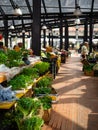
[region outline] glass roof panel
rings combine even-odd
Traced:
[[[13,24],[12,20],[9,20],[8,22],[8,26],[14,25]]]
[[[24,20],[24,23],[32,23],[32,20]]]
[[[30,13],[27,7],[23,7],[21,6],[20,8],[23,14],[27,14]]]
[[[47,13],[56,13],[57,12],[58,14],[59,10],[58,0],[43,0],[45,1],[45,5],[47,10]]]
[[[45,13],[45,12],[42,1],[41,2],[41,13]]]
[[[0,26],[3,27],[4,27],[4,25],[3,20],[0,20]]]
[[[72,12],[74,11],[75,5],[75,1],[73,0],[68,0],[64,1],[66,0],[61,0],[61,4],[62,10],[63,13]]]
[[[0,4],[1,6],[4,5],[11,5],[10,1],[8,0],[0,0]]]
[[[2,10],[3,9],[5,14],[13,14],[14,12],[14,11],[12,6],[2,6]]]
[[[45,12],[44,8],[41,8],[41,13],[45,13]]]
[[[98,0],[94,0],[94,11],[98,11]]]
[[[92,0],[80,0],[79,3],[80,7],[82,12],[87,12],[91,11]]]
[[[60,13],[59,4],[58,0],[44,0],[46,8],[47,13],[56,13]],[[61,11],[64,13],[70,12],[70,13],[74,12],[75,6],[75,0],[60,0],[61,4]],[[13,8],[10,2],[10,0],[0,0],[0,5],[1,7],[7,15],[13,14],[14,9]],[[79,1],[79,5],[80,7],[82,12],[90,12],[91,10],[92,0],[77,0],[78,3]],[[27,4],[25,0],[13,0],[15,3],[16,4],[19,6],[22,11],[23,14],[30,14],[29,10],[27,6]],[[98,11],[98,0],[94,0],[94,11]],[[42,0],[41,1],[41,12],[44,13],[45,13],[44,7],[42,1]],[[21,20],[18,19],[18,17],[16,21],[15,19],[15,25],[20,24],[22,24]],[[28,0],[28,1],[30,4],[32,11],[33,9],[32,4],[33,6],[33,0]],[[0,25],[0,27],[4,26],[3,23],[2,19],[4,18],[1,16]],[[30,20],[25,20],[25,16],[24,18],[24,23],[31,23]],[[7,22],[9,22],[8,25],[10,25],[10,21]],[[3,15],[1,13],[0,11],[0,15]],[[51,17],[53,15],[50,15],[50,19]],[[58,17],[59,17],[59,15],[55,16]],[[54,21],[49,21],[49,22],[53,22]],[[55,22],[55,19],[53,19],[54,20]],[[48,18],[48,14],[47,15]],[[13,20],[13,17],[12,18]],[[96,20],[96,17],[95,18]],[[47,18],[46,19],[47,21]]]
[[[28,0],[30,4],[30,6],[33,6],[33,0]]]
[[[20,6],[27,6],[26,2],[24,1],[26,0],[14,0],[15,3]]]
[[[21,20],[14,20],[15,24],[15,25],[19,25],[23,23],[22,22]]]

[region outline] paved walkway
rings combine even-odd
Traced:
[[[57,91],[59,95],[58,97],[58,101],[57,103],[53,105],[53,109],[51,113],[51,118],[48,125],[44,125],[42,129],[43,130],[98,130],[98,77],[94,77],[84,76],[83,72],[82,71],[82,65],[80,62],[80,57],[76,54],[77,55],[72,55],[72,57],[67,60],[67,63],[62,65],[56,78],[54,81],[53,86]]]

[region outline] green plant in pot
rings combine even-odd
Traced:
[[[91,72],[93,69],[94,64],[89,64],[91,65],[84,65],[83,68],[84,66],[84,71],[86,71]]]

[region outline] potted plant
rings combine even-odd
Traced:
[[[87,76],[93,76],[94,75],[93,66],[95,65],[91,64],[89,65],[84,65],[84,69],[83,67],[84,71],[84,74]]]

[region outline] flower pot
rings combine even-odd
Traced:
[[[86,71],[85,69],[84,74],[87,76],[94,76],[94,71],[93,70],[91,71]]]
[[[48,122],[49,122],[50,118],[51,109],[47,109],[49,110],[44,110],[44,112],[42,117],[45,123]]]

